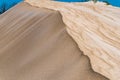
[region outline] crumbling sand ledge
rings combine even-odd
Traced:
[[[68,26],[67,29],[68,32],[77,43],[79,47],[84,53],[85,55],[89,56],[89,57],[91,61],[92,67],[94,70],[94,71],[98,72],[112,80],[120,80],[120,40],[120,8],[109,6],[106,5],[102,3],[93,4],[93,2],[83,3],[70,3],[58,2],[46,0],[26,0],[26,2],[27,2],[34,6],[42,7],[60,11],[61,15],[62,13],[64,23]]]

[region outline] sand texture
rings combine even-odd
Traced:
[[[26,0],[26,2],[27,2],[34,6],[46,8],[56,10],[60,12],[63,18],[63,22],[65,23],[67,27],[66,28],[69,34],[76,42],[79,46],[80,50],[86,55],[89,56],[91,62],[92,68],[96,71],[112,80],[120,80],[120,8],[115,7],[106,5],[106,4],[98,2],[99,3],[94,4],[93,2],[79,3],[67,3],[54,1],[44,0]]]
[[[90,63],[89,58],[82,53],[73,39],[68,34],[66,30],[66,26],[63,22],[60,12],[44,8],[37,8],[32,6],[27,3],[23,2],[14,7],[6,12],[4,14],[0,15],[0,80],[108,80],[108,79],[97,73],[92,70]]]

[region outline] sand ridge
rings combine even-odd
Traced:
[[[83,55],[82,51],[80,51],[77,45],[73,39],[69,36],[66,30],[66,26],[63,22],[62,20],[62,16],[58,11],[50,10],[52,9],[41,8],[37,8],[32,6],[27,3],[24,2],[17,5],[0,16],[0,80],[108,80],[108,79],[97,73],[92,70],[91,67],[89,59],[87,56]]]
[[[120,8],[111,6],[112,5],[106,5],[105,3],[99,2],[95,4],[93,2],[77,3],[69,3],[53,1],[44,0],[25,0],[33,6],[41,7],[51,9],[56,10],[60,12],[63,18],[63,22],[68,26],[66,28],[70,36],[75,40],[79,47],[84,53],[85,55],[89,56],[91,63],[93,70],[100,73],[112,80],[120,80],[120,58],[120,18]]]

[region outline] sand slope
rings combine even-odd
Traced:
[[[99,74],[94,72],[91,68],[91,66],[88,57],[85,56],[78,48],[78,47],[74,41],[67,33],[65,27],[66,27],[62,20],[62,17],[58,11],[50,10],[49,9],[32,7],[26,3],[20,3],[20,4],[11,9],[0,16],[0,80],[109,80]]]
[[[64,23],[68,26],[66,28],[69,34],[76,42],[81,50],[83,51],[85,55],[89,56],[91,62],[92,68],[96,71],[112,80],[120,80],[120,40],[120,8],[114,7],[101,2],[99,2],[95,4],[93,2],[77,3],[70,3],[60,2],[48,0],[26,0],[26,2],[27,2],[34,6],[47,8],[50,9],[59,11],[62,14]]]

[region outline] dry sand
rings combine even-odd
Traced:
[[[66,27],[62,20],[62,18],[59,12],[52,10],[51,10],[44,8],[39,8],[33,7],[23,2],[1,15],[0,16],[0,80],[108,80],[108,79],[99,74],[94,72],[91,68],[90,62],[87,56],[83,55],[83,54],[80,50],[75,42],[67,33],[65,27]]]
[[[59,11],[61,13],[64,24],[66,24],[66,28],[69,35],[74,39],[81,51],[90,58],[90,63],[91,61],[92,68],[94,71],[99,73],[107,77],[111,80],[120,80],[120,39],[120,8],[115,7],[110,5],[106,5],[106,4],[102,2],[99,2],[95,3],[91,2],[79,3],[81,2],[75,3],[70,3],[60,2],[48,0],[24,0],[27,2],[31,5],[33,6],[42,7],[50,9]]]

